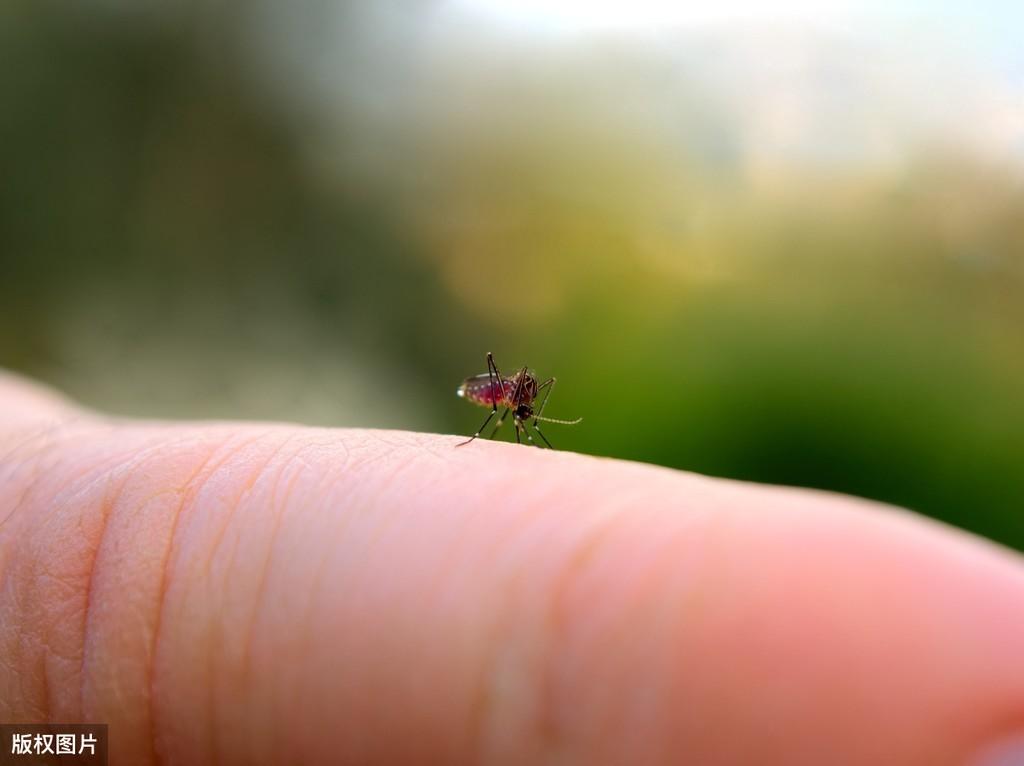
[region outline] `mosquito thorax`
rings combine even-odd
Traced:
[[[522,376],[521,383],[518,376],[514,379],[519,388],[517,405],[530,403],[537,397],[538,386],[536,378],[532,373],[528,372]]]

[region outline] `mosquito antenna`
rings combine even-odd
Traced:
[[[557,419],[548,417],[534,416],[533,420],[540,420],[538,421],[553,423],[567,425],[574,425],[580,423],[583,419],[582,417],[572,420]]]

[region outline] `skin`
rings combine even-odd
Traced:
[[[900,510],[824,493],[742,484],[637,464],[482,441],[454,450],[463,437],[254,424],[132,422],[90,414],[31,383],[0,375],[0,721],[107,721],[114,764],[533,764],[964,764],[996,740],[1024,730],[1024,567],[1014,553]]]

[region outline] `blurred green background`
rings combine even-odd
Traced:
[[[421,2],[210,2],[5,0],[0,18],[0,365],[42,378],[92,406],[130,415],[269,419],[473,433],[486,413],[453,396],[462,377],[485,371],[485,351],[508,371],[524,363],[560,381],[546,412],[584,423],[545,429],[558,448],[646,461],[728,477],[826,488],[897,503],[1024,549],[1024,57],[1013,37],[1024,21],[1011,4],[724,4],[700,11],[657,3]]]

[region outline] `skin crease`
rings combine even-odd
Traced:
[[[254,424],[178,424],[119,421],[84,412],[39,387],[0,375],[0,721],[107,721],[114,764],[528,764],[963,764],[992,741],[1024,730],[1024,568],[1015,553],[896,509],[823,493],[741,484],[631,463],[486,442],[453,449],[463,437]]]

